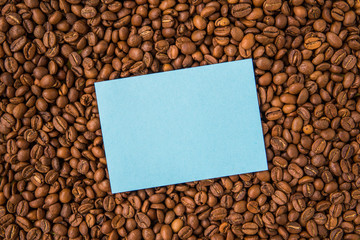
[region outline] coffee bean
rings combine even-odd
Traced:
[[[279,137],[275,137],[271,138],[270,142],[272,147],[276,150],[282,151],[286,150],[287,146],[288,146],[288,144],[283,138]]]
[[[252,222],[249,222],[242,225],[242,232],[248,235],[253,235],[257,234],[258,230],[258,225]]]
[[[139,227],[142,228],[149,228],[151,224],[151,221],[149,217],[143,213],[137,213],[135,216],[135,220]]]
[[[250,201],[249,203],[248,201],[247,208],[249,211],[250,212],[255,214],[259,212],[260,211],[258,202],[254,201]]]
[[[241,47],[246,50],[252,48],[255,43],[255,39],[253,34],[251,33],[249,33],[245,35],[242,39],[241,43]]]
[[[21,104],[16,105],[13,110],[13,114],[16,119],[22,119],[20,118],[24,117],[25,113],[26,113],[27,109],[26,105],[23,103],[19,103]]]
[[[81,9],[81,16],[87,19],[91,19],[91,18],[95,17],[97,12],[95,8],[91,6],[85,6],[85,7]]]
[[[60,116],[56,116],[55,118],[54,116],[53,122],[55,129],[59,131],[61,133],[65,133],[65,131],[66,131],[68,127],[68,123],[67,122],[64,118]]]
[[[343,237],[343,230],[339,228],[335,228],[337,229],[332,230],[330,234],[330,239],[333,240],[342,239]]]
[[[24,134],[24,139],[28,142],[30,143],[35,141],[37,139],[38,135],[38,134],[35,130],[31,129],[29,129],[25,131]]]
[[[27,236],[26,234],[27,239],[40,239],[42,234],[41,230],[38,228],[32,228],[27,234]]]
[[[26,231],[29,231],[30,230],[32,226],[31,222],[27,219],[23,217],[19,216],[17,216],[15,221],[16,223],[17,224],[23,229]],[[3,226],[5,226],[4,224]]]
[[[5,20],[11,25],[18,25],[20,24],[22,20],[21,16],[17,13],[13,12],[10,12],[5,15]]]
[[[318,139],[313,143],[311,148],[314,153],[319,154],[317,153],[322,153],[325,149],[326,145],[326,141],[323,139],[320,138]]]
[[[275,120],[280,119],[283,115],[283,113],[281,109],[277,107],[273,107],[273,108],[268,109],[265,114],[266,118],[269,120]]]
[[[115,209],[116,205],[114,198],[110,196],[108,196],[104,198],[103,206],[105,211],[111,212],[112,211]]]
[[[239,3],[241,4],[237,4],[232,7],[231,12],[232,16],[236,18],[241,18],[246,16],[252,11],[251,6],[250,4],[244,3]]]
[[[6,71],[10,73],[15,73],[18,69],[18,62],[14,59],[16,58],[10,57],[9,57],[5,59],[4,64]]]
[[[14,224],[10,224],[10,225],[6,227],[5,232],[5,238],[8,239],[16,239],[19,235],[19,230],[20,230],[18,226]]]
[[[163,225],[161,228],[160,232],[161,236],[164,240],[169,239],[171,239],[173,234],[172,233],[171,227],[168,225]]]
[[[316,49],[320,47],[322,43],[320,39],[316,37],[309,37],[311,38],[307,38],[304,42],[304,45],[306,49],[312,50]]]
[[[70,202],[72,197],[71,192],[71,190],[66,188],[62,190],[59,194],[59,198],[60,202],[65,203],[66,203]]]
[[[118,229],[122,227],[125,223],[125,218],[121,216],[117,215],[118,216],[115,216],[112,220],[111,224],[114,229]]]
[[[78,66],[80,65],[82,60],[80,55],[78,53],[74,52],[72,52],[71,54],[70,52],[69,58],[70,64],[73,66]]]
[[[47,33],[46,31],[43,37],[43,42],[44,46],[48,48],[52,48],[55,47],[57,42],[56,41],[56,37],[55,33],[51,31],[47,31]]]
[[[275,11],[281,8],[282,4],[282,1],[280,0],[266,0],[263,5],[264,9],[267,11]]]
[[[326,35],[327,40],[330,45],[335,48],[340,48],[342,45],[342,41],[336,34],[332,32],[328,32]]]
[[[217,221],[215,220],[220,220],[225,218],[227,214],[227,212],[225,208],[218,208],[216,209],[215,209],[210,213],[210,217],[211,219]]]
[[[299,223],[295,222],[289,222],[286,226],[287,231],[290,233],[300,233],[302,228],[301,227]]]
[[[16,52],[22,50],[25,45],[27,42],[26,36],[21,36],[14,41],[12,43],[10,46],[10,50],[13,52]]]
[[[357,61],[355,56],[353,55],[348,55],[342,62],[342,67],[347,70],[349,70],[353,68],[355,66],[356,62]]]
[[[178,233],[178,235],[180,239],[187,239],[191,236],[193,232],[192,228],[188,226],[184,226]]]
[[[276,190],[274,194],[272,196],[273,201],[280,205],[284,205],[287,201],[287,196],[282,191]]]

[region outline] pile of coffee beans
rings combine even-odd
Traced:
[[[360,60],[360,2],[356,0],[151,0],[0,0],[0,239],[54,240],[107,239],[149,240],[204,239],[218,240],[247,239],[305,239],[360,240],[360,78],[359,74]],[[94,82],[137,75],[237,60],[253,57],[269,171],[240,175],[111,195],[94,88]]]

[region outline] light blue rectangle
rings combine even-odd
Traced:
[[[243,60],[165,72],[132,77],[95,83],[101,126],[112,193],[122,192],[225,176],[267,170],[267,163],[254,75],[252,59]]]

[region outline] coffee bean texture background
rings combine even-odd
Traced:
[[[0,239],[53,240],[109,239],[146,240],[208,239],[213,240],[307,239],[360,240],[360,78],[359,74],[360,40],[360,2],[356,0],[151,0],[130,0],[126,1],[106,0],[0,0]],[[111,195],[94,87],[94,82],[137,75],[237,60],[253,57],[269,171],[233,176]]]

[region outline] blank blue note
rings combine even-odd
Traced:
[[[268,170],[253,68],[251,59],[237,61],[132,77],[95,83],[101,126],[112,193],[129,191],[238,174]]]

